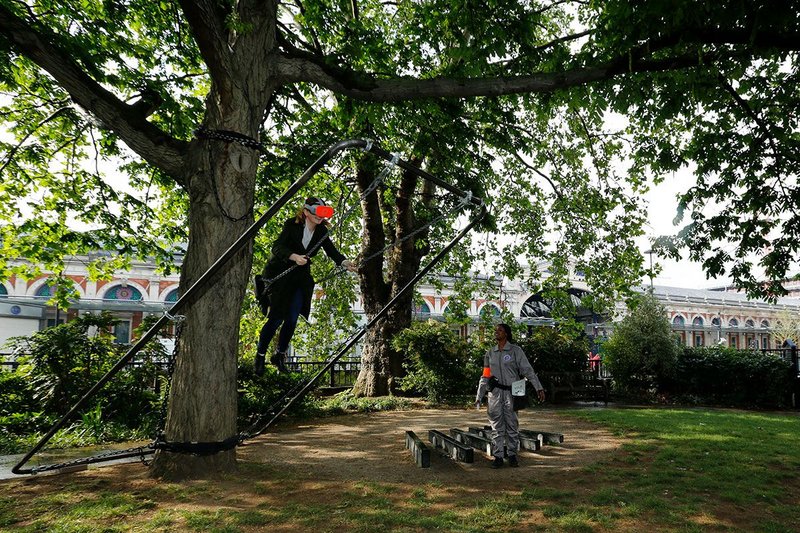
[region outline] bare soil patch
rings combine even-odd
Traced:
[[[411,482],[440,482],[445,484],[468,485],[479,483],[484,487],[492,483],[492,477],[487,475],[489,460],[476,451],[474,464],[457,463],[442,453],[431,452],[431,468],[422,469],[416,466],[409,451],[405,449],[405,430],[412,430],[428,444],[428,430],[435,429],[448,433],[450,428],[466,429],[471,426],[482,426],[488,423],[485,411],[426,409],[349,415],[283,426],[248,443],[239,449],[239,457],[244,460],[268,465],[290,472],[298,478],[312,478],[322,481]],[[556,409],[520,410],[520,428],[564,434],[564,444],[547,446],[535,453],[521,451],[520,456],[521,468],[504,468],[497,478],[506,489],[514,479],[530,481],[532,477],[554,470],[568,471],[605,458],[620,446],[621,440],[605,430],[585,422],[560,415]]]

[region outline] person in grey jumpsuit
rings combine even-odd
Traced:
[[[518,345],[512,344],[513,339],[510,326],[506,324],[498,324],[495,330],[496,345],[488,350],[484,357],[484,370],[479,382],[476,400],[476,409],[479,409],[484,396],[488,393],[488,415],[492,430],[492,454],[494,458],[491,468],[500,468],[503,464],[504,444],[507,451],[509,465],[514,467],[518,466],[517,452],[519,448],[518,417],[513,407],[511,384],[523,377],[530,381],[536,390],[540,401],[544,401],[545,394],[542,385],[523,351]]]

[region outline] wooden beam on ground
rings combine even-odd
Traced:
[[[429,439],[435,448],[441,448],[447,451],[451,458],[460,462],[473,463],[474,459],[473,449],[467,445],[463,444],[452,438],[437,430],[429,430]]]
[[[519,435],[520,447],[528,451],[539,451],[543,444],[543,437],[541,438],[525,434],[520,430]],[[481,436],[490,440],[491,442],[491,429],[488,425],[483,428],[470,427],[468,432]]]
[[[430,450],[425,444],[414,432],[409,430],[410,431],[406,431],[406,448],[410,450],[413,457],[417,465],[422,468],[426,468],[430,467]]]
[[[492,457],[491,446],[491,439],[471,432],[466,432],[456,428],[451,428],[450,431],[451,436],[460,442],[484,453],[488,457]]]
[[[520,429],[519,431],[520,433],[530,437],[537,437],[541,435],[543,442],[547,444],[560,444],[564,442],[564,438],[563,434],[546,432],[534,430],[528,430]]]

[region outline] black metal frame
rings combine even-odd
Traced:
[[[153,338],[161,328],[183,309],[199,289],[203,287],[243,247],[254,238],[260,229],[329,161],[341,151],[348,149],[361,149],[366,152],[370,152],[387,161],[396,160],[396,165],[457,195],[467,198],[466,192],[402,160],[367,139],[343,140],[333,145],[321,156],[282,194],[280,198],[245,231],[192,285],[176,302],[126,353],[114,366],[71,407],[12,469],[13,474],[30,474],[48,470],[46,466],[33,469],[22,468],[73,416]],[[263,427],[253,435],[261,434],[298,399],[305,395],[327,370],[331,368],[367,331],[378,320],[387,314],[389,309],[423,276],[455,246],[486,214],[486,207],[481,199],[469,195],[469,202],[480,209],[479,214],[441,251],[365,326],[354,336],[347,343],[327,365]],[[140,457],[153,451],[141,449],[135,452],[129,452],[117,456],[100,458],[86,458],[80,464],[88,464],[128,457]]]

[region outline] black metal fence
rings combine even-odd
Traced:
[[[796,345],[792,347],[771,349],[763,349],[759,351],[766,355],[773,355],[779,357],[788,362],[791,363],[794,370],[794,374],[797,379],[800,379],[800,362],[798,359],[798,349]]]
[[[320,386],[337,389],[349,388],[353,386],[360,371],[361,365],[360,360],[337,361],[320,382]],[[328,364],[324,361],[292,361],[287,363],[287,367],[292,371],[307,374],[315,374]],[[15,372],[20,365],[19,361],[9,358],[13,355],[9,353],[0,353],[0,371]],[[128,366],[141,366],[141,361],[132,360]],[[156,362],[155,364],[166,369],[168,363],[164,362]],[[14,358],[21,354],[13,354]],[[158,383],[153,386],[158,389]]]
[[[340,361],[334,364],[319,381],[320,386],[336,389],[343,389],[352,387],[354,385],[361,368],[361,364],[359,360],[353,360],[349,361]],[[324,368],[328,363],[325,361],[289,361],[286,366],[292,371],[299,372],[305,374],[315,374]]]

